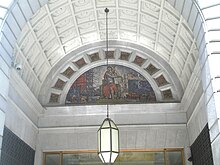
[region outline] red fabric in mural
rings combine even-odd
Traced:
[[[116,85],[113,83],[108,84],[104,85],[103,89],[103,93],[104,97],[113,97],[114,94],[118,92],[117,89]]]
[[[84,74],[80,76],[75,82],[78,87],[80,87],[80,92],[82,92],[86,87],[86,75]]]

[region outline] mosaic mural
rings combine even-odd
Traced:
[[[66,99],[66,104],[104,104],[108,103],[112,104],[135,103],[149,103],[156,102],[155,94],[150,84],[142,75],[130,68],[118,65],[111,65],[109,66],[101,66],[91,69],[80,76],[72,85],[68,92]]]

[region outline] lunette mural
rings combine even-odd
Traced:
[[[108,103],[113,104],[141,103],[149,103],[156,102],[156,97],[154,92],[151,86],[147,80],[140,74],[134,70],[130,68],[124,66],[116,65],[109,65],[108,67],[105,65],[93,68],[84,73],[79,77],[77,79],[72,85],[69,90],[66,99],[66,104],[104,104]]]

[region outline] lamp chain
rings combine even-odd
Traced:
[[[109,9],[107,8],[105,9],[106,17],[106,53],[107,65],[107,69],[108,71],[108,66],[109,65],[108,61],[109,63],[108,58],[108,15]],[[109,118],[109,104],[108,99],[109,99],[107,96],[107,118]],[[108,85],[109,85],[108,82],[109,83],[107,79],[107,84]]]

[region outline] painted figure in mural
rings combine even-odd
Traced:
[[[75,81],[70,88],[66,98],[66,104],[106,104],[106,98],[110,99],[109,102],[114,104],[127,103],[147,103],[156,102],[156,97],[154,92],[149,82],[144,77],[134,70],[130,68],[122,66],[116,65],[111,65],[107,67],[103,65],[95,68],[93,68],[88,71],[84,73],[79,77]]]
[[[104,75],[103,86],[103,95],[105,98],[109,98],[114,99],[115,95],[118,94],[118,93],[120,89],[119,90],[117,86],[118,82],[117,84],[116,82],[118,78],[122,80],[122,78],[118,73],[114,67],[110,66],[109,67],[108,65],[107,70]]]

